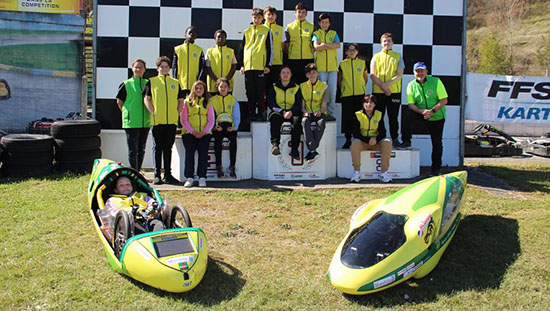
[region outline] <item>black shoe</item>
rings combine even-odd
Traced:
[[[273,144],[271,149],[272,155],[276,156],[281,154],[278,144]]]
[[[319,157],[319,153],[315,151],[310,152],[311,154],[311,156],[309,160],[308,158],[308,163],[312,163]]]
[[[175,178],[171,175],[165,175],[165,176],[163,180],[164,183],[171,184],[178,184],[181,182]]]
[[[300,160],[300,156],[298,150],[294,149],[293,148],[289,154],[294,160],[298,161]]]
[[[155,185],[159,185],[163,184],[162,180],[161,180],[160,176],[155,176],[153,180],[153,184]]]
[[[400,143],[398,139],[393,140],[392,138],[392,147],[394,148],[398,148],[401,143]]]
[[[305,157],[305,160],[309,161],[310,160],[313,158],[313,152],[309,151]]]
[[[256,121],[264,122],[266,121],[266,117],[265,117],[264,113],[258,113],[256,116]]]
[[[351,145],[351,139],[346,139],[346,141],[342,147],[342,149],[349,149]]]
[[[336,121],[336,118],[334,116],[330,115],[328,116],[327,116],[326,120],[329,121]]]
[[[411,147],[411,143],[410,142],[406,142],[404,141],[398,145],[397,148],[398,149],[407,149]]]
[[[440,170],[432,170],[429,175],[429,176],[433,177],[434,176],[439,176],[441,175]]]
[[[233,166],[229,166],[228,171],[229,169],[229,176],[232,178],[236,178],[236,174],[235,167]]]
[[[217,177],[219,178],[223,178],[225,175],[223,171],[223,168],[220,164],[219,167],[218,165],[216,169],[217,173]]]

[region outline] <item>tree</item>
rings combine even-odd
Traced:
[[[482,41],[479,50],[480,57],[479,64],[478,72],[482,73],[503,75],[510,74],[510,60],[506,54],[505,47],[501,44],[499,40],[495,35],[496,34],[491,34]]]
[[[545,69],[545,74],[548,78],[549,74],[550,68],[550,41],[544,36],[542,36],[541,44],[540,49],[536,52],[535,57],[538,64],[544,69]]]

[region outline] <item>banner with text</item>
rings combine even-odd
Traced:
[[[550,77],[504,76],[472,73],[468,73],[466,81],[467,98],[465,111],[467,120],[472,120],[489,122],[510,123],[542,125],[550,125]]]
[[[79,14],[80,6],[80,0],[0,0],[0,10],[9,11],[33,12],[42,13],[70,14]]]

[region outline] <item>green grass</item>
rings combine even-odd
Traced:
[[[14,181],[0,178],[0,251],[0,309],[11,310],[110,310],[363,310],[550,310],[550,254],[549,245],[550,193],[549,166],[504,166],[479,166],[482,170],[496,174],[516,184],[518,175],[530,182],[513,193],[515,197],[497,197],[476,186],[469,186],[463,198],[466,214],[453,240],[436,269],[423,279],[410,281],[373,295],[355,297],[343,295],[331,286],[327,277],[327,269],[334,251],[346,232],[350,216],[358,206],[366,201],[390,195],[399,188],[288,191],[254,190],[232,191],[220,190],[164,192],[170,203],[181,202],[188,208],[195,226],[202,228],[207,235],[210,259],[207,272],[201,284],[190,293],[170,294],[148,287],[116,273],[110,268],[88,213],[86,190],[89,176],[56,176],[51,178]]]
[[[74,60],[80,59],[77,46],[78,45],[66,43],[57,43],[55,44],[35,44],[11,45],[0,47],[0,64],[9,65],[26,68],[55,70],[66,71],[79,71],[79,62]]]

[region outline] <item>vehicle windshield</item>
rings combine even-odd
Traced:
[[[406,237],[404,233],[404,225],[407,220],[406,215],[394,215],[381,211],[374,215],[373,218],[362,226],[354,230],[346,241],[342,250],[341,259],[342,263],[348,267],[353,268],[367,268],[376,264],[392,254],[402,245],[406,242]]]

